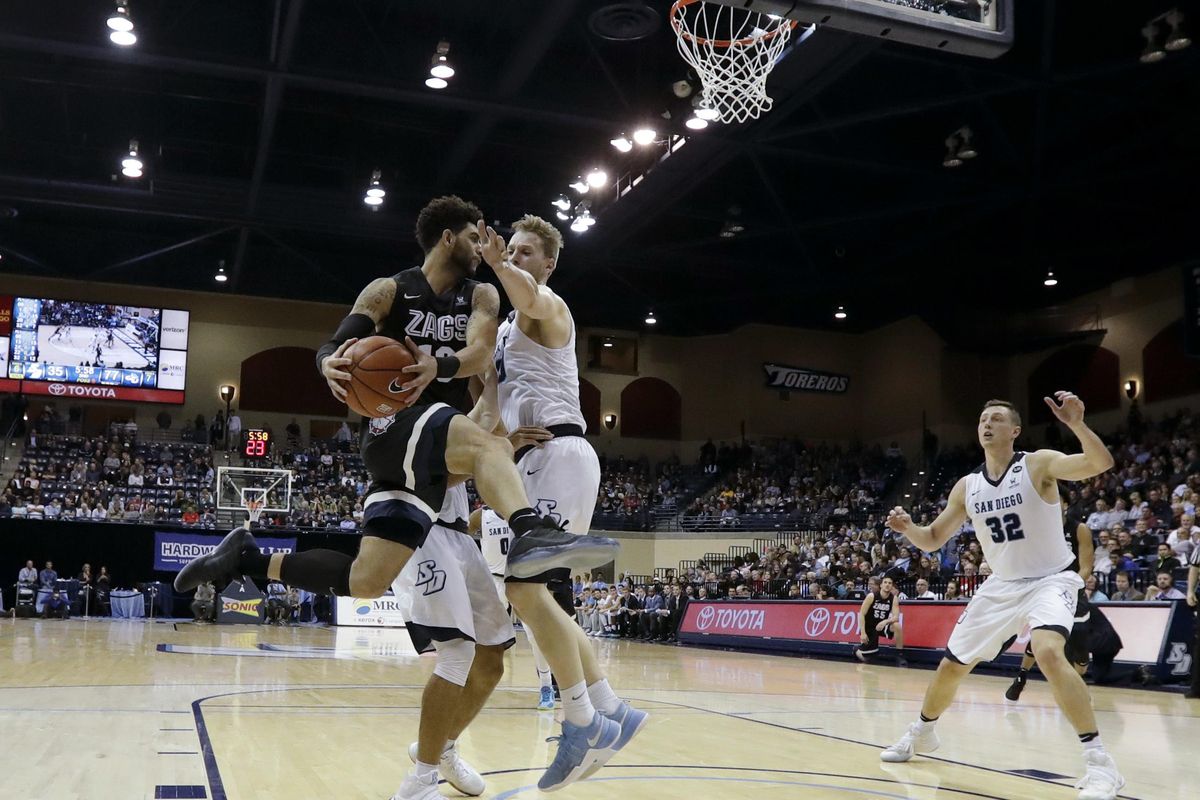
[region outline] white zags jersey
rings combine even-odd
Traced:
[[[1024,452],[1017,452],[998,482],[993,484],[987,477],[985,465],[966,476],[966,507],[984,555],[996,578],[1003,580],[1044,577],[1064,571],[1072,564],[1074,557],[1063,536],[1062,512],[1058,503],[1048,503],[1040,496],[1029,475]]]
[[[481,517],[481,551],[492,575],[506,575],[507,556],[511,542],[514,537],[505,519],[489,508],[484,508]]]
[[[502,422],[509,432],[524,426],[548,427],[553,425],[572,424],[587,429],[580,409],[578,369],[575,350],[576,336],[573,320],[569,342],[562,348],[546,348],[531,339],[519,328],[515,311],[499,327],[494,358],[498,381],[498,398]]]

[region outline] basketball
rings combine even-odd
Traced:
[[[404,344],[385,336],[372,336],[359,340],[343,354],[353,362],[346,368],[352,377],[348,384],[346,402],[350,409],[357,413],[370,418],[386,417],[408,407],[410,400],[397,389],[413,377],[402,372],[403,368],[414,364],[415,360]]]

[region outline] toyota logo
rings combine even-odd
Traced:
[[[699,613],[696,621],[697,629],[701,631],[707,630],[712,626],[716,613],[715,608],[709,605],[702,608]]]
[[[818,638],[823,634],[829,625],[830,621],[830,614],[829,610],[823,607],[817,607],[810,612],[805,621],[804,626],[806,634],[812,638]]]
[[[67,393],[67,387],[60,383],[54,383],[49,385],[47,392],[51,395],[56,396],[61,396]]]

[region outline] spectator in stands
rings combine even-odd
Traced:
[[[58,579],[58,574],[53,568],[53,561],[47,561],[44,568],[39,574],[39,584],[41,588],[53,588],[55,583]]]
[[[231,408],[227,421],[227,426],[228,440],[227,449],[231,448],[235,448],[239,446],[242,429],[242,421],[235,409]]]
[[[1185,594],[1175,587],[1172,574],[1168,572],[1160,572],[1156,574],[1156,580],[1155,585],[1149,588],[1146,594],[1146,601],[1158,601],[1185,600]]]
[[[341,444],[347,444],[351,442],[353,438],[353,434],[347,421],[343,421],[335,436],[335,441]]]
[[[214,619],[215,601],[215,586],[210,582],[200,584],[196,589],[191,606],[195,623],[206,623]]]
[[[952,579],[947,581],[946,588],[942,599],[949,601],[952,600],[960,600],[964,599],[960,592],[958,581]]]
[[[670,587],[670,592],[665,601],[664,614],[665,619],[662,633],[660,638],[664,641],[675,641],[686,599],[680,584],[676,583]]]
[[[1195,515],[1191,513],[1182,513],[1180,519],[1180,523],[1178,527],[1171,531],[1167,538],[1166,543],[1173,553],[1182,563],[1186,563],[1190,559],[1190,555],[1200,537],[1200,527],[1195,525]]]
[[[639,623],[640,638],[644,640],[652,640],[661,636],[663,616],[660,612],[664,611],[664,602],[661,592],[661,587],[651,583],[647,588]]]
[[[156,421],[160,429],[164,431],[168,430],[170,428],[172,421],[172,416],[163,408],[156,417]]]
[[[301,429],[299,423],[293,417],[285,429],[287,440],[288,447],[294,448],[299,446],[301,442]]]
[[[1124,570],[1116,572],[1115,583],[1116,589],[1110,599],[1117,602],[1140,601],[1145,599],[1145,595],[1136,589],[1131,585],[1129,573]]]
[[[920,578],[916,580],[915,591],[915,596],[911,599],[918,600],[937,600],[938,596],[930,590],[928,581],[924,578]]]
[[[214,447],[223,446],[225,427],[225,420],[223,410],[218,409],[214,415],[209,430],[209,441]]]
[[[1107,602],[1109,599],[1105,593],[1099,587],[1099,582],[1095,574],[1090,574],[1085,581],[1085,593],[1089,601],[1094,602]]]
[[[69,604],[67,600],[58,589],[54,589],[49,598],[46,599],[43,608],[43,618],[48,619],[52,618],[65,619],[69,618]]]
[[[1157,549],[1157,557],[1150,567],[1157,573],[1166,572],[1172,574],[1181,567],[1181,562],[1174,555],[1170,547],[1165,543],[1160,543]]]
[[[27,560],[25,567],[20,570],[18,576],[18,583],[29,584],[34,584],[38,583],[38,572],[34,566],[33,560]]]

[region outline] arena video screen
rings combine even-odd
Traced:
[[[24,297],[16,297],[12,303],[10,339],[8,343],[6,375],[9,380],[19,380],[24,393],[84,398],[131,400],[170,403],[184,403],[189,315],[187,311],[136,306]]]

